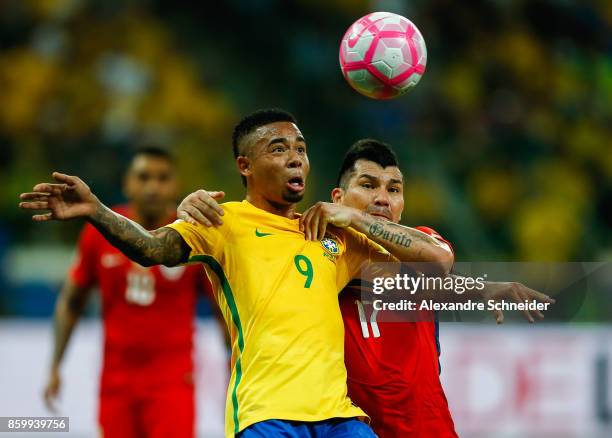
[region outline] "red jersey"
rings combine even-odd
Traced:
[[[130,260],[111,244],[91,225],[87,224],[81,233],[76,260],[71,270],[71,279],[80,287],[100,286],[101,304],[104,329],[104,363],[101,382],[101,393],[130,385],[138,390],[157,387],[161,384],[183,383],[191,378],[193,369],[192,353],[196,299],[198,290],[211,291],[201,266],[182,266],[170,268],[159,266],[145,268]],[[114,209],[129,218],[130,212],[126,207]]]
[[[377,322],[376,317],[383,321],[382,310],[372,319],[372,305],[361,301],[360,289],[349,286],[341,292],[339,299],[345,328],[345,359],[348,377],[348,392],[351,399],[371,417],[373,428],[380,438],[432,437],[439,438],[457,437],[439,376],[438,322],[434,314],[427,321],[413,322]],[[438,233],[427,227],[416,228],[447,243]]]

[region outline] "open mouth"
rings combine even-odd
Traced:
[[[292,191],[296,192],[300,192],[305,189],[304,188],[305,184],[304,185],[304,180],[302,177],[296,176],[297,177],[290,178],[288,182],[287,183],[288,188]]]

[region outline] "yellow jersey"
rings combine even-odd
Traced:
[[[362,264],[372,261],[390,261],[395,259],[381,247],[353,229],[330,229],[321,241],[306,241],[297,219],[290,219],[261,210],[246,201],[222,203],[224,225],[213,227],[195,225],[179,220],[167,226],[177,231],[191,248],[189,262],[203,262],[215,292],[215,297],[227,324],[232,344],[231,374],[226,405],[226,436],[233,436],[253,423],[274,419],[312,422],[339,417],[344,418],[366,416],[347,396],[346,373],[344,361],[344,329],[337,295],[351,279],[358,278]]]

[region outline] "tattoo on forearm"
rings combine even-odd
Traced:
[[[384,228],[383,224],[379,222],[374,222],[370,224],[369,228],[369,232],[373,237],[377,237],[382,235]]]
[[[102,205],[91,220],[92,224],[102,233],[106,239],[131,259],[144,266],[159,264],[171,266],[178,264],[187,260],[189,249],[180,235],[175,231],[169,228],[163,228],[150,232],[134,222],[113,212]]]
[[[384,240],[393,243],[397,244],[406,248],[410,247],[412,243],[412,239],[406,235],[406,233],[400,231],[397,225],[380,221],[375,221],[370,223],[368,229],[370,236]]]

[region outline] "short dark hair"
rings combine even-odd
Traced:
[[[297,124],[295,117],[290,113],[284,110],[276,108],[269,109],[260,109],[248,115],[238,122],[238,123],[234,128],[232,136],[232,144],[234,159],[241,155],[241,152],[239,146],[243,138],[258,128],[271,123],[280,122],[289,122]],[[246,187],[246,178],[241,175],[242,182]]]
[[[357,160],[364,159],[378,164],[384,168],[391,166],[398,166],[398,161],[395,153],[388,144],[374,139],[360,139],[350,147],[345,156],[337,178],[337,187],[341,187],[346,188],[346,184],[349,176],[355,171],[354,166]]]
[[[258,128],[271,123],[280,122],[289,122],[297,124],[295,117],[290,113],[281,109],[273,108],[271,109],[262,109],[254,112],[240,120],[233,130],[232,142],[234,157],[237,158],[240,154],[239,145],[244,137]]]
[[[171,151],[167,148],[160,145],[152,144],[142,144],[134,148],[132,155],[132,162],[137,157],[143,155],[153,157],[167,159],[170,163],[174,164],[174,157]]]

